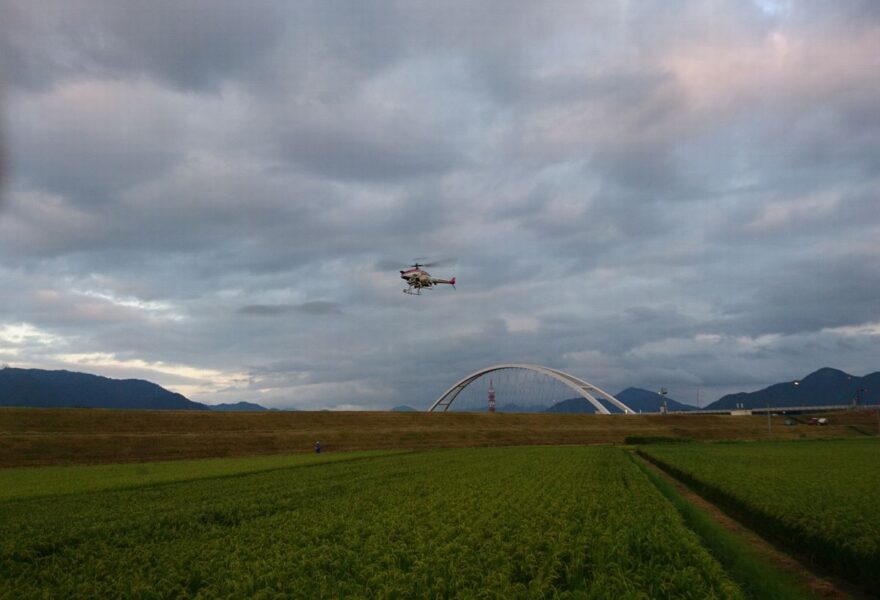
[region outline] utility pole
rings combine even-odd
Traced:
[[[768,402],[766,406],[767,408],[767,412],[768,434],[772,436],[772,428],[771,413],[769,408],[769,404]]]
[[[857,388],[854,399],[854,408],[858,409],[861,403],[861,394],[866,391],[865,388]]]

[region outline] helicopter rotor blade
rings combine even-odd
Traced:
[[[451,266],[457,263],[457,258],[445,257],[439,259],[431,260],[427,257],[416,257],[410,262],[400,261],[389,259],[384,259],[376,261],[373,266],[374,269],[381,271],[397,270],[404,266],[411,268],[428,267],[426,268]]]
[[[450,257],[446,257],[423,263],[418,263],[422,266],[427,267],[441,267],[450,266],[456,263],[457,259]]]

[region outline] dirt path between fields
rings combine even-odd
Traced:
[[[727,530],[735,534],[745,541],[757,557],[782,571],[789,573],[805,588],[818,597],[832,599],[868,599],[872,597],[849,583],[826,573],[818,573],[795,558],[779,549],[753,531],[729,516],[719,508],[702,497],[655,465],[634,453],[634,455],[644,465],[673,485],[678,493],[685,499],[706,513]]]

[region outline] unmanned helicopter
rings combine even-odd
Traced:
[[[412,295],[421,295],[422,289],[429,289],[435,285],[440,284],[449,284],[455,289],[456,278],[446,279],[442,279],[433,277],[421,267],[428,267],[436,265],[438,263],[428,263],[422,264],[415,262],[406,270],[400,270],[400,277],[407,282],[407,287],[402,290],[405,293]]]

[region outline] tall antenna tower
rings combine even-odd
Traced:
[[[492,379],[491,378],[488,390],[488,413],[494,413],[496,409],[496,396],[494,388]]]

